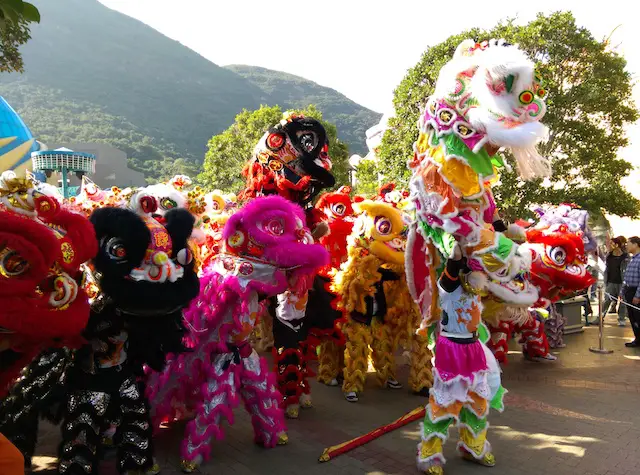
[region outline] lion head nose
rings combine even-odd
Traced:
[[[152,257],[152,261],[154,265],[160,267],[166,264],[169,260],[169,256],[165,252],[161,251],[155,253]]]

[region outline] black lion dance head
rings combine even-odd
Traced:
[[[197,295],[199,288],[198,279],[194,270],[193,256],[187,244],[194,222],[193,216],[186,209],[175,209],[167,212],[165,227],[151,217],[142,217],[130,210],[118,208],[103,208],[95,211],[90,219],[94,226],[99,244],[99,252],[93,262],[94,276],[101,291],[120,311],[133,316],[157,316],[171,313],[184,307]]]
[[[328,151],[328,143],[326,131],[319,121],[299,115],[285,113],[282,121],[267,131],[255,147],[253,156],[243,171],[246,181],[246,187],[240,198],[247,199],[262,195],[276,194],[302,205],[311,202],[321,189],[331,187],[335,184],[335,179],[330,171],[332,166]]]
[[[96,322],[113,316],[126,325],[129,336],[129,353],[157,370],[162,368],[167,353],[183,351],[182,338],[184,331],[182,324],[182,310],[199,293],[199,281],[194,267],[195,263],[187,242],[193,229],[194,217],[185,209],[177,208],[166,213],[164,226],[149,215],[138,214],[129,209],[117,208],[101,208],[93,212],[90,219],[94,227],[99,245],[98,254],[91,264],[91,274],[99,291],[98,296],[92,306],[92,314],[96,313]],[[147,210],[155,205],[155,199],[150,196],[138,197],[143,209]]]

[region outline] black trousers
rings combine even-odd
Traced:
[[[640,310],[631,307],[627,307],[628,315],[636,341],[640,342]],[[624,294],[624,299],[628,304],[636,306],[632,302],[637,290],[637,287],[626,287]]]

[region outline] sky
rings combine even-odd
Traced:
[[[365,0],[328,0],[289,2],[272,2],[264,0],[239,0],[231,1],[199,0],[99,0],[105,5],[135,18],[189,47],[218,65],[244,64],[264,67],[297,75],[337,90],[356,102],[378,112],[389,112],[392,107],[393,90],[427,47],[444,40],[450,35],[475,26],[489,28],[502,19],[516,16],[521,23],[532,20],[538,12],[548,13],[558,10],[572,10],[578,25],[586,27],[599,39],[611,36],[611,44],[628,60],[628,67],[636,83],[640,82],[640,48],[637,36],[637,13],[629,0],[608,0],[602,3],[591,0],[539,0],[532,2],[495,0],[491,1]],[[623,182],[640,199],[640,123],[629,128],[631,143],[620,155],[638,168]],[[640,106],[640,84],[635,84],[634,93],[635,102]],[[284,46],[288,38],[292,39],[293,45]]]

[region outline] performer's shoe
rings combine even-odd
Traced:
[[[285,414],[287,418],[292,419],[298,419],[299,417],[299,405],[295,404],[290,404],[286,409]]]
[[[278,434],[278,438],[277,445],[286,445],[288,444],[289,440],[288,436],[286,432],[281,432],[283,433]]]
[[[426,475],[444,475],[444,470],[442,466],[440,465],[433,465],[422,472]]]
[[[386,386],[391,389],[402,389],[403,385],[396,380],[392,378],[388,378],[387,383],[386,381]]]
[[[335,387],[339,385],[337,378],[334,378],[326,384],[331,387]]]
[[[496,462],[495,457],[491,452],[488,452],[480,459],[475,458],[471,453],[465,450],[461,451],[463,459],[481,465],[488,467],[494,467]]]
[[[429,397],[430,395],[430,389],[426,387],[424,388],[423,388],[418,391],[412,391],[413,395],[425,397]]]
[[[312,408],[313,407],[312,398],[310,394],[302,394],[300,397],[300,406],[304,409]]]
[[[531,357],[525,354],[525,358],[531,361],[536,362],[542,362],[544,363],[549,362],[553,362],[557,360],[556,356],[549,353],[543,356],[537,356]]]
[[[629,347],[633,348],[640,347],[640,341],[634,340],[635,341],[625,343],[625,347]]]
[[[359,400],[356,392],[352,391],[344,393],[345,399],[349,402],[358,402],[358,400]]]
[[[195,471],[199,466],[199,462],[196,460],[190,461],[182,459],[181,464],[181,468],[184,473],[191,473]]]

